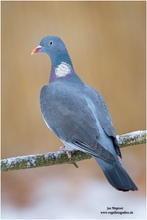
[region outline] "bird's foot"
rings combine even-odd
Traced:
[[[65,146],[61,146],[63,147],[60,147],[60,151],[62,151],[66,152],[67,155],[69,159],[72,157],[71,152],[67,150]]]

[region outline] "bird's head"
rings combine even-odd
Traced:
[[[48,37],[44,37],[40,42],[39,46],[32,50],[31,56],[32,55],[39,52],[46,53],[50,58],[53,66],[56,67],[60,64],[60,63],[65,62],[71,66],[72,68],[72,63],[67,50],[65,44],[63,42],[59,37],[55,36],[46,36]]]

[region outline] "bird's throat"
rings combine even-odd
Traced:
[[[57,78],[64,77],[66,77],[69,73],[70,75],[71,70],[72,70],[71,66],[67,63],[65,62],[61,62],[55,69],[55,71],[54,71]]]
[[[61,79],[65,78],[69,78],[71,76],[75,74],[73,70],[73,67],[69,64],[65,62],[61,62],[58,66],[55,67],[52,65],[51,69],[49,82],[51,83],[51,82]]]

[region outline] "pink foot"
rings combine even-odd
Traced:
[[[69,159],[70,158],[72,157],[71,152],[67,150],[65,146],[61,146],[63,147],[60,147],[60,151],[62,151],[66,152],[66,153]]]

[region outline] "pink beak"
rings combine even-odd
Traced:
[[[40,46],[38,46],[34,49],[32,50],[31,55],[35,54],[35,53],[39,52],[42,47],[43,46],[38,45]]]

